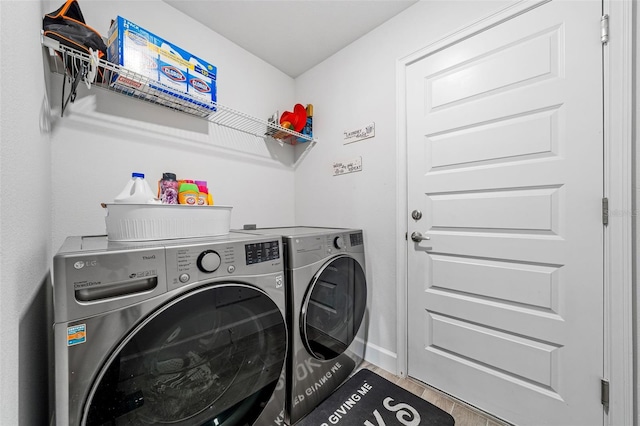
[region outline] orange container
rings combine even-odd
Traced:
[[[197,185],[190,183],[181,183],[179,187],[178,200],[180,204],[198,206],[198,197],[199,193]]]

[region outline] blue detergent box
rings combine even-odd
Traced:
[[[118,16],[113,22],[108,32],[107,53],[108,60],[143,77],[144,85],[123,73],[112,76],[110,85],[134,96],[157,98],[156,94],[167,94],[211,111],[216,111],[217,93],[217,68],[211,64],[122,17]],[[174,108],[175,102],[166,102]]]

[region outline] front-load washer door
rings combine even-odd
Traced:
[[[366,306],[367,292],[365,274],[360,264],[350,256],[342,255],[334,258],[322,266],[313,278],[307,290],[301,312],[300,330],[303,342],[308,352],[317,359],[328,360],[335,358],[345,352],[356,336],[364,315]]]
[[[269,401],[279,381],[287,350],[285,322],[281,311],[264,292],[243,284],[219,284],[187,293],[157,310],[134,329],[113,353],[98,376],[84,408],[82,425],[225,425],[252,425]]]

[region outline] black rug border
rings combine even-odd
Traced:
[[[393,397],[402,396],[402,398],[396,398],[394,404],[407,403],[419,411],[421,419],[420,426],[455,426],[455,420],[452,415],[426,400],[414,394],[408,390],[392,382],[368,368],[364,367],[351,376],[336,389],[332,394],[294,426],[318,426],[325,424],[340,426],[362,426],[365,420],[358,418],[357,423],[341,418],[334,423],[325,420],[329,413],[334,414],[336,411],[335,407],[340,408],[344,401],[353,393],[363,386],[364,382],[371,382],[378,385],[383,384],[386,390],[394,388]],[[372,411],[379,407],[374,404],[369,407]],[[374,424],[376,424],[372,415],[369,420]],[[392,425],[403,425],[398,421]],[[374,380],[368,380],[371,376]],[[365,401],[366,394],[362,400]]]

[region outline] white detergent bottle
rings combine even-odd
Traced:
[[[124,204],[145,204],[149,203],[154,204],[161,202],[156,198],[154,193],[148,184],[145,179],[145,174],[134,172],[130,181],[126,185],[122,192],[115,197],[114,202]]]

